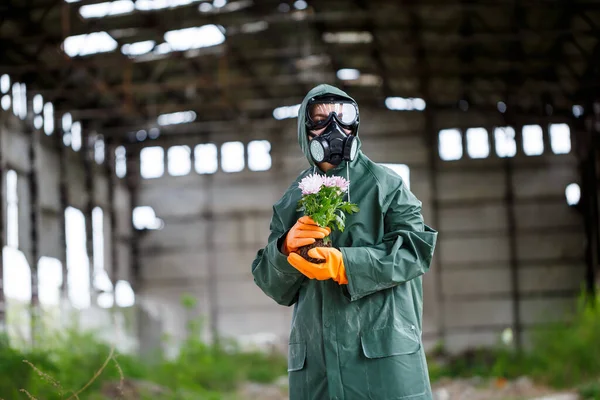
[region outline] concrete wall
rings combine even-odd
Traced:
[[[279,341],[288,334],[292,309],[279,306],[261,292],[253,282],[251,264],[259,248],[264,247],[268,234],[272,206],[300,170],[302,163],[297,151],[289,158],[273,157],[273,168],[263,172],[253,172],[245,168],[243,172],[227,173],[220,170],[213,175],[200,175],[193,170],[188,176],[170,177],[165,169],[165,175],[156,179],[142,180],[139,188],[137,206],[152,206],[158,218],[164,221],[164,229],[141,233],[139,238],[140,286],[138,297],[141,306],[159,321],[164,331],[175,338],[185,337],[185,324],[189,318],[204,317],[206,338],[215,332],[241,340],[269,342]],[[186,313],[180,304],[183,293],[193,295],[198,301],[197,308]],[[270,134],[254,138],[271,140],[273,156],[289,149],[277,143]],[[221,144],[238,137],[208,138],[205,143]],[[194,143],[176,143],[189,145],[193,148]]]
[[[27,125],[5,115],[0,133],[3,173],[12,168],[19,174],[19,248],[31,263],[45,255],[65,262],[63,208],[69,204],[87,214],[92,206],[100,206],[104,209],[105,267],[113,280],[128,279],[137,290],[139,334],[143,351],[161,345],[161,335],[168,334],[179,340],[186,335],[186,324],[191,318],[203,317],[206,339],[215,333],[252,342],[286,344],[293,310],[275,304],[254,285],[250,264],[267,239],[272,205],[307,164],[296,143],[296,120],[258,122],[234,132],[165,137],[128,146],[128,177],[137,187],[132,197],[124,180],[115,178],[114,172],[94,163],[87,173],[80,153],[56,145],[56,137],[40,134],[34,147],[35,163],[29,158],[32,135]],[[584,241],[580,219],[565,202],[565,186],[578,180],[574,155],[553,155],[547,146],[543,156],[524,156],[519,145],[518,156],[506,160],[493,156],[478,160],[464,156],[458,161],[442,161],[437,154],[436,132],[443,128],[485,126],[491,133],[495,122],[473,116],[457,120],[455,115],[439,116],[433,123],[420,113],[393,113],[366,110],[362,116],[361,136],[365,153],[376,162],[408,164],[412,191],[422,200],[425,221],[441,233],[432,269],[425,277],[424,337],[428,346],[442,339],[451,351],[471,346],[494,343],[505,328],[522,331],[525,340],[530,326],[562,315],[556,311],[569,310],[584,275],[583,257]],[[233,173],[198,174],[193,170],[185,176],[169,176],[166,168],[162,178],[137,180],[140,148],[151,146],[197,145],[241,140],[245,144],[260,138],[271,142],[272,168],[263,172],[244,171]],[[165,225],[161,230],[135,231],[131,223],[131,208],[150,205]],[[197,299],[196,307],[187,311],[181,304],[181,296],[188,293]],[[31,205],[36,207],[38,238],[33,240]],[[541,122],[545,128],[550,121],[516,121],[514,125]],[[32,183],[38,186],[37,196],[32,203]],[[91,174],[91,190],[85,174]],[[61,200],[61,183],[65,190]]]
[[[555,311],[570,309],[584,274],[583,256],[584,240],[580,218],[567,205],[564,193],[566,185],[577,181],[575,158],[571,155],[554,155],[547,146],[543,156],[523,156],[520,144],[516,158],[501,159],[494,155],[482,160],[471,159],[465,154],[459,161],[443,161],[438,157],[436,144],[430,145],[426,131],[427,122],[420,113],[399,114],[367,111],[362,116],[361,136],[365,153],[376,162],[407,164],[410,168],[411,188],[422,201],[425,221],[441,232],[433,268],[425,277],[424,337],[428,346],[442,339],[452,352],[471,346],[495,343],[503,329],[522,330],[526,339],[527,327],[561,315]],[[199,135],[185,139],[164,137],[154,143],[142,143],[141,147],[152,145],[168,146],[186,144],[192,148],[199,143],[221,143],[231,140],[271,140],[273,168],[265,172],[244,171],[230,174],[220,171],[212,175],[200,175],[193,171],[188,176],[172,177],[167,172],[160,178],[140,181],[137,205],[153,207],[166,226],[161,230],[144,233],[140,236],[141,303],[154,317],[155,325],[177,337],[184,336],[186,319],[200,314],[207,318],[207,336],[211,327],[223,335],[245,340],[266,340],[270,337],[282,344],[286,343],[292,309],[276,305],[253,284],[250,267],[257,250],[265,245],[272,206],[293,179],[307,164],[297,145],[295,120],[284,120],[274,129],[271,123],[264,126],[254,124],[250,130],[242,132]],[[486,126],[491,133],[494,125],[475,116],[467,120],[446,116],[437,120],[432,129]],[[178,303],[183,292],[192,294],[199,299],[198,308],[187,314]]]
[[[75,207],[86,216],[86,224],[91,222],[91,211],[95,206],[103,209],[104,268],[113,283],[124,279],[135,285],[129,260],[131,233],[131,210],[129,193],[124,181],[110,175],[110,171],[104,163],[99,165],[92,159],[88,176],[84,167],[83,150],[76,152],[72,148],[57,144],[61,139],[56,132],[49,136],[40,131],[35,131],[28,122],[19,120],[10,113],[2,112],[0,116],[0,140],[2,183],[6,186],[6,173],[11,170],[17,173],[19,250],[23,252],[32,271],[36,272],[40,257],[50,257],[59,260],[63,266],[63,274],[67,263],[65,228],[65,207]],[[98,256],[92,252],[91,228],[82,240],[89,240],[87,250],[91,265],[93,257]],[[2,187],[2,200],[5,226],[0,227],[6,235],[6,188]],[[91,303],[90,315],[97,315],[100,311],[94,294]],[[115,212],[117,226],[111,226],[111,209]],[[106,162],[114,162],[107,149]],[[61,304],[65,310],[71,308],[67,303]],[[88,318],[83,314],[84,319],[93,320],[97,317]],[[2,242],[0,248],[7,244]]]

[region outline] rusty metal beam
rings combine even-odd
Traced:
[[[97,91],[97,96],[111,96],[115,99],[124,95],[134,95],[139,99],[148,101],[148,95],[170,94],[177,93],[181,95],[189,88],[208,94],[215,91],[233,91],[243,89],[250,89],[256,86],[256,79],[236,77],[229,77],[224,81],[214,77],[206,77],[196,78],[185,76],[157,83],[139,82],[108,84],[104,82],[96,82],[96,86],[91,88]],[[452,80],[459,80],[461,75],[468,75],[477,81],[490,83],[495,86],[504,83],[502,76],[514,71],[525,70],[509,65],[499,68],[495,71],[483,71],[465,65],[461,71],[443,71],[433,68],[430,74],[440,81],[449,81],[448,84],[453,84]],[[46,89],[35,86],[31,88],[45,97],[49,101],[58,100],[62,101],[75,100],[80,108],[82,104],[83,89]],[[539,75],[544,72],[544,68],[532,69],[522,72],[528,83],[548,87],[551,91],[554,84]],[[286,87],[293,90],[298,83],[297,75],[281,75],[271,77],[270,86],[282,89]],[[396,69],[396,73],[402,73],[401,78],[390,79],[397,84],[411,81],[423,77],[424,73],[421,69],[417,73],[409,72],[409,67]],[[600,83],[592,79],[588,79],[584,81],[592,87],[599,87]],[[123,112],[128,111],[124,106],[114,101]],[[154,96],[152,103],[161,102],[161,98]],[[137,110],[139,115],[145,115],[144,108]],[[565,91],[560,86],[556,91]],[[314,80],[313,85],[322,81]],[[163,96],[164,99],[169,100],[169,96]],[[573,80],[569,75],[564,77]],[[415,95],[407,93],[407,97]],[[335,79],[332,72],[331,79]],[[217,101],[222,99],[216,97]]]
[[[69,302],[69,290],[66,242],[66,210],[69,205],[69,189],[67,171],[68,167],[67,150],[63,143],[63,135],[61,119],[55,114],[55,130],[53,136],[55,148],[59,155],[59,202],[60,206],[59,211],[60,241],[61,252],[60,258],[62,269],[61,300],[65,307]]]
[[[204,137],[208,133],[231,133],[233,128],[237,126],[235,121],[221,120],[215,120],[211,121],[202,121],[186,124],[167,126],[161,127],[162,135],[168,136],[172,138],[179,137],[182,139],[189,137]],[[102,133],[108,138],[112,138],[118,143],[128,140],[127,133],[136,132],[143,129],[147,130],[156,126],[154,122],[148,122],[135,125],[106,126],[102,128]],[[278,121],[273,118],[249,118],[246,123],[245,128],[248,131],[253,131],[257,126],[261,129],[265,129],[269,127],[275,129],[284,125],[285,121]],[[521,107],[508,105],[512,108],[514,115],[523,119],[527,119],[532,123],[539,119],[539,114],[537,109],[526,109]],[[498,118],[498,111],[496,105],[490,105],[485,107],[479,106],[472,110],[475,114],[484,116],[488,115],[492,118]],[[451,111],[455,111],[455,104],[441,104],[431,103],[426,106],[435,108],[438,112]],[[555,118],[568,118],[571,114],[571,109],[555,109],[553,115]],[[399,115],[399,120],[401,120],[400,112]],[[363,104],[359,99],[359,103]]]
[[[31,277],[31,302],[30,306],[31,314],[31,335],[32,343],[35,344],[40,333],[39,328],[39,313],[40,309],[39,294],[38,266],[39,260],[39,231],[41,210],[39,196],[38,156],[40,143],[39,140],[40,131],[36,130],[32,130],[29,135],[29,161],[30,167],[28,175],[30,198],[30,223],[31,257],[30,261]]]
[[[410,20],[410,31],[412,42],[417,44],[412,49],[414,56],[413,68],[423,72],[419,76],[419,91],[427,106],[424,111],[425,139],[428,151],[428,163],[427,168],[429,180],[430,198],[432,212],[430,225],[436,230],[440,230],[440,209],[438,175],[437,169],[439,164],[439,139],[436,127],[436,109],[430,91],[431,66],[427,56],[427,52],[422,39],[422,22],[419,14],[412,10],[409,14]],[[440,245],[436,249],[436,255],[433,260],[433,270],[435,285],[436,313],[435,317],[437,326],[436,332],[438,340],[444,340],[447,332],[443,310],[445,298],[443,288],[443,268]],[[415,4],[417,0],[404,0],[402,4]]]
[[[86,203],[84,212],[85,226],[85,239],[87,255],[88,255],[89,265],[90,290],[91,304],[95,306],[97,295],[94,285],[95,276],[94,263],[95,257],[93,243],[93,220],[92,216],[95,203],[94,178],[92,166],[93,160],[93,154],[90,145],[90,141],[89,130],[86,124],[82,124],[82,130],[81,135],[82,145],[80,151],[80,159],[83,167],[84,175],[84,184]]]
[[[118,263],[117,236],[117,219],[115,201],[116,203],[116,193],[115,189],[118,184],[118,179],[115,170],[115,164],[116,160],[115,155],[115,147],[111,138],[105,138],[105,152],[104,169],[107,176],[108,188],[108,207],[107,211],[110,227],[110,233],[109,240],[110,246],[111,262],[107,272],[111,282],[113,290],[113,304],[116,304],[115,291],[115,286],[118,279]]]
[[[389,72],[384,60],[381,42],[376,31],[376,27],[373,18],[368,18],[365,22],[365,30],[371,34],[373,39],[371,46],[371,57],[374,61],[377,71],[382,79],[382,90],[385,97],[393,96],[394,95],[389,82]],[[373,8],[369,6],[370,3],[365,0],[355,0],[359,7],[367,16],[371,16],[374,10]],[[405,37],[411,42],[414,47],[422,46],[421,37],[409,34]],[[428,78],[420,73],[419,75],[421,79],[426,79]],[[411,28],[415,27],[411,22]],[[412,68],[413,73],[416,72]]]
[[[247,17],[241,13],[233,13],[203,14],[196,11],[190,12],[190,7],[177,7],[177,8],[143,12],[146,14],[159,14],[168,21],[178,21],[171,25],[169,29],[177,29],[208,24],[212,22],[222,25],[226,27],[231,24],[239,25],[256,21],[256,19]],[[345,9],[346,3],[343,7],[338,7],[336,11],[326,11],[314,14],[306,13],[289,13],[285,14],[277,13],[262,16],[261,20],[267,21],[270,25],[287,24],[295,25],[299,23],[321,21],[325,23],[343,23],[350,27],[354,23],[363,25],[369,17],[364,14]],[[131,27],[142,28],[148,26],[145,20],[139,17],[142,13],[137,12],[132,14],[125,14],[102,18],[98,28],[106,31]],[[403,15],[408,9],[400,6],[395,13],[386,8],[373,9],[371,15],[380,27],[386,24],[393,26],[399,26],[404,20]],[[496,9],[505,9],[510,7],[510,3],[490,3],[483,5],[470,2],[464,6],[469,10],[477,11],[484,10],[492,12]],[[87,33],[85,21],[79,18],[72,18],[73,34]],[[460,3],[439,1],[428,4],[437,8],[460,9]],[[589,3],[573,6],[588,10],[598,10],[600,6],[596,3]],[[542,2],[544,7],[551,9],[555,6],[554,2]],[[75,12],[79,2],[70,5],[73,12]],[[524,4],[523,7],[536,7],[533,4],[529,6]],[[423,4],[410,7],[421,7]],[[327,6],[333,8],[329,2]]]
[[[0,335],[5,334],[6,324],[6,300],[4,291],[5,287],[3,278],[4,276],[3,250],[6,243],[6,228],[5,211],[6,199],[5,176],[6,170],[4,156],[4,125],[3,116],[0,112]]]
[[[132,215],[135,208],[141,205],[139,201],[139,186],[141,181],[140,172],[140,148],[127,148],[127,174],[125,178],[125,183],[130,199],[129,220],[129,224],[132,225]],[[140,241],[142,233],[132,226],[132,230],[131,237],[129,241],[129,249],[131,253],[130,264],[132,274],[132,278],[130,283],[134,291],[138,291],[141,278],[141,272],[142,264],[140,260]]]
[[[190,110],[197,111],[204,116],[221,111],[230,105],[220,99],[211,102],[203,101],[175,102],[167,102],[138,106],[146,117],[140,119],[146,121],[156,118],[159,114]],[[56,109],[58,113],[70,112],[75,119],[86,119],[109,120],[119,116],[128,117],[123,115],[120,107],[105,106],[105,107],[84,108],[85,106],[80,104],[79,108],[65,104],[61,107]],[[293,97],[261,98],[242,99],[238,100],[238,108],[243,111],[250,112],[260,112],[271,113],[273,109],[282,106],[296,104],[300,93]],[[558,87],[555,91],[551,87],[540,87],[536,89],[530,87],[518,89],[522,98],[537,99],[539,94],[546,93],[552,93],[557,97],[567,96]],[[505,91],[505,85],[498,85],[497,90],[481,89],[474,84],[465,88],[464,92],[473,92],[477,94],[491,95],[495,94],[500,95]],[[365,106],[379,108],[383,106],[382,100],[378,98],[367,98],[357,95]],[[461,93],[456,91],[449,92],[437,90],[436,94],[450,95],[454,96]],[[439,102],[440,107],[445,107],[444,102]],[[476,104],[484,108],[488,104]],[[400,95],[404,93],[396,93]]]
[[[592,106],[592,110],[586,117],[588,123],[582,123],[577,127],[581,129],[577,136],[580,161],[579,171],[581,182],[581,197],[577,208],[581,213],[586,236],[585,263],[586,261],[585,282],[586,293],[592,300],[589,304],[596,304],[594,300],[597,295],[597,290],[600,260],[600,239],[598,207],[598,184],[600,177],[598,170],[598,150],[599,144],[597,138],[599,132],[598,125],[600,121],[600,104],[589,103],[585,106]]]
[[[523,346],[522,329],[523,331],[521,312],[521,294],[519,276],[518,238],[515,205],[514,180],[514,165],[511,157],[504,157],[505,194],[504,203],[506,211],[507,229],[509,248],[510,282],[512,315],[512,328],[514,333],[516,351],[522,351]],[[512,31],[518,35],[525,28],[526,12],[519,6],[518,1],[514,0],[512,16]],[[514,111],[510,105],[503,114],[505,125],[515,127],[515,141],[518,153],[520,149],[522,128],[515,126]],[[516,71],[509,76],[505,101],[509,102],[514,90],[521,86],[526,79],[520,71]],[[519,62],[525,62],[524,50],[520,42],[512,42],[508,48],[512,60]]]
[[[243,55],[247,61],[255,63],[268,61],[273,62],[284,61],[291,58],[301,58],[307,55],[301,47],[293,47],[279,48],[263,48],[254,50]],[[32,73],[42,73],[46,71],[55,71],[64,69],[66,61],[54,60],[49,60],[43,65],[33,62],[26,63],[10,64],[5,61],[0,66],[0,71],[10,74],[16,78]],[[84,58],[77,58],[69,60],[68,64],[74,68],[88,68],[92,67],[105,68],[121,68],[128,62],[115,52],[94,55]],[[152,64],[154,69],[180,58],[210,60],[221,55],[221,51],[208,53],[175,52],[164,55],[159,58],[146,58],[142,56],[132,60],[133,65]],[[381,44],[381,49],[385,58],[389,62],[401,62],[412,63],[412,55],[405,52],[405,47],[399,47],[398,43],[386,45]],[[564,59],[558,60],[554,57],[542,52],[527,53],[528,60],[539,62],[555,63],[559,61],[582,62],[588,60],[587,56],[580,54],[565,55]],[[456,56],[456,50],[448,47],[441,47],[436,49],[428,48],[428,57],[432,62],[432,67],[444,64]],[[494,47],[479,50],[478,61],[494,64],[503,55],[494,53]],[[341,45],[340,47],[344,52],[352,51],[360,55],[370,48],[370,44]],[[312,54],[322,54],[327,50],[324,46],[315,44],[312,48]]]

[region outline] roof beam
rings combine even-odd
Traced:
[[[215,120],[211,121],[201,121],[185,124],[160,127],[162,135],[174,135],[179,134],[184,135],[204,133],[210,132],[215,133],[221,132],[226,133],[232,133],[232,128],[240,126],[237,121],[225,120]],[[142,129],[147,129],[157,126],[153,123],[141,123],[139,124],[99,127],[98,130],[105,138],[114,137],[123,137],[130,132],[136,132]],[[273,118],[249,118],[245,123],[245,129],[249,131],[255,131],[255,124],[264,124],[260,127],[269,126],[275,129],[285,125],[286,121],[278,121]],[[512,116],[533,119],[540,116],[537,108],[526,108],[515,105],[511,107]],[[488,115],[492,118],[498,118],[498,111],[496,105],[477,106],[471,109],[471,112],[483,115]],[[455,103],[441,103],[433,102],[427,107],[432,107],[440,112],[449,111],[456,111]],[[568,118],[572,116],[571,108],[565,109],[555,108],[553,115],[557,118]],[[358,99],[362,108],[369,108],[371,104]],[[400,114],[397,115],[401,118]]]
[[[344,24],[345,29],[355,29],[373,21],[382,32],[389,30],[398,33],[406,32],[410,27],[405,26],[403,14],[404,8],[398,6],[398,12],[391,12],[387,9],[380,10],[372,8],[368,14],[353,12],[352,10],[322,11],[318,13],[290,13],[286,14],[276,13],[265,15],[248,17],[246,13],[203,14],[196,11],[190,12],[189,7],[182,7],[160,10],[161,20],[172,21],[164,30],[157,31],[149,22],[148,18],[154,16],[153,12],[147,11],[86,20],[79,16],[74,7],[70,20],[72,35],[90,33],[87,21],[94,21],[97,25],[97,30],[111,32],[116,30],[133,29],[137,31],[136,36],[153,35],[152,37],[161,36],[168,30],[172,30],[200,26],[213,23],[222,25],[226,28],[234,26],[238,28],[247,23],[257,22],[257,18],[269,24],[270,27],[289,27],[291,33],[300,26],[310,23],[320,23]],[[474,35],[472,40],[489,42],[500,40],[518,40],[518,38],[499,32],[482,32]],[[461,40],[461,35],[453,34],[444,29],[430,27],[427,31],[445,41],[457,41]],[[536,31],[532,30],[521,32],[526,37],[539,37],[550,40],[553,36],[570,33],[551,30]],[[598,33],[598,28],[578,29],[576,35],[594,36]],[[49,32],[48,38],[56,42],[61,40],[60,32]],[[470,3],[463,6],[465,10],[479,11],[482,7],[475,7]],[[27,36],[22,42],[38,42],[39,38],[35,36]],[[445,6],[455,8],[460,4],[447,1]],[[553,3],[546,3],[545,8],[553,8]],[[498,8],[507,8],[511,5],[504,3]],[[584,9],[579,5],[573,5],[574,9]],[[495,5],[489,4],[488,8],[493,9]],[[444,3],[435,6],[444,8]],[[600,4],[596,4],[596,9],[600,10]],[[589,5],[585,8],[589,10],[593,7]],[[72,3],[73,6],[80,3]]]
[[[86,68],[92,66],[100,68],[122,68],[124,64],[131,62],[116,52],[92,55],[88,57],[69,60],[69,64],[75,67]],[[300,58],[305,56],[305,51],[300,47],[295,47],[260,49],[246,54],[245,58],[248,62],[252,61]],[[17,76],[33,72],[62,70],[65,66],[65,61],[57,57],[57,60],[47,62],[42,65],[33,62],[11,65],[6,62],[0,66],[1,71]],[[209,59],[216,57],[220,57],[222,52],[216,47],[211,51],[193,53],[189,52],[174,52],[155,59],[148,59],[140,56],[130,61],[135,65],[154,64],[152,65],[167,63],[175,58],[186,59],[200,58]],[[430,47],[427,49],[428,59],[432,60],[432,65],[443,64],[451,57],[456,56],[456,49],[442,46],[434,48]],[[399,53],[398,46],[399,42],[395,42],[388,45],[382,45],[381,49],[387,60],[412,60],[412,54]],[[540,52],[525,55],[530,60],[535,60],[541,62],[556,63],[556,57]],[[339,46],[339,51],[351,51],[362,52],[362,48],[369,47],[370,44]],[[502,55],[496,55],[490,50],[478,55],[478,59],[484,61],[487,57],[491,63]],[[569,55],[565,60],[586,62],[588,58],[583,54],[578,55]],[[325,46],[315,46],[312,51],[317,54],[326,52]],[[410,38],[405,44],[410,45],[414,44]]]
[[[194,80],[187,77],[174,79],[164,82],[149,83],[129,82],[123,82],[111,85],[104,83],[103,88],[108,92],[118,95],[124,94],[144,96],[184,92],[189,86],[208,94],[217,90],[251,89],[256,86],[256,82],[250,78],[237,78],[231,77],[224,81],[220,81],[212,77],[201,77]],[[45,99],[52,101],[56,99],[71,99],[76,102],[81,99],[82,89],[70,88],[46,89],[33,86],[36,92],[42,94]],[[503,82],[502,77],[499,72],[477,71],[467,69],[474,79],[481,82],[489,82],[495,85],[499,82]],[[283,75],[272,77],[269,84],[272,87],[297,87],[298,80],[296,75]],[[541,77],[539,71],[523,73],[529,83],[550,89],[554,84]],[[464,71],[438,73],[431,71],[431,76],[435,77],[437,82],[458,80]],[[393,82],[407,82],[427,75],[428,71],[418,71],[418,75],[412,75],[408,71],[400,78],[394,78]],[[591,87],[598,88],[600,83],[592,79],[581,80]],[[160,103],[160,98],[156,97],[151,101]],[[314,80],[315,85],[321,81]],[[331,79],[336,79],[332,75]]]
[[[388,69],[384,61],[382,54],[382,47],[377,33],[375,30],[375,25],[372,18],[368,18],[365,24],[365,30],[371,34],[373,38],[373,42],[371,46],[371,57],[375,62],[379,74],[382,80],[383,97],[389,97],[394,95],[389,82],[388,75]],[[368,4],[366,0],[356,0],[358,6],[362,9],[364,14],[368,16],[372,14],[373,10]],[[414,45],[415,38],[409,36]]]

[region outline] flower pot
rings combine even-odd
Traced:
[[[298,248],[298,252],[303,258],[312,263],[321,264],[319,263],[323,263],[326,261],[323,259],[317,259],[313,258],[308,255],[308,251],[313,248],[318,247],[332,247],[331,241],[325,243],[323,239],[316,239],[315,243],[305,246]]]

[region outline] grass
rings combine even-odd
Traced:
[[[508,345],[499,345],[493,348],[472,349],[453,357],[446,354],[441,343],[429,356],[430,375],[433,382],[443,377],[466,377],[479,376],[485,378],[498,378],[515,379],[521,376],[527,376],[538,382],[557,389],[575,388],[579,387],[586,399],[600,399],[600,297],[591,302],[583,293],[579,299],[576,313],[570,317],[568,322],[558,322],[539,327],[532,331],[531,346],[519,354]],[[446,361],[443,365],[436,361],[441,355]]]
[[[141,399],[190,400],[233,400],[240,383],[250,381],[261,383],[270,383],[287,373],[287,362],[284,356],[256,351],[243,351],[234,341],[221,339],[218,344],[209,344],[200,340],[200,321],[192,321],[188,327],[188,336],[181,346],[178,355],[172,360],[159,353],[151,363],[134,355],[117,352],[114,347],[100,340],[94,331],[83,331],[76,327],[60,331],[45,331],[34,347],[10,345],[7,336],[0,336],[0,399],[10,400],[23,399],[55,400],[80,399],[101,400],[107,398],[102,394],[109,386],[117,395],[132,382],[137,382],[138,387],[148,387]],[[152,386],[160,388],[162,392],[159,398],[152,390]],[[189,306],[189,299],[183,299],[184,306]]]
[[[170,400],[234,400],[236,390],[242,382],[270,383],[287,373],[286,359],[283,355],[243,351],[234,341],[221,339],[218,344],[208,344],[200,339],[201,323],[193,320],[188,326],[188,335],[175,358],[169,359],[159,354],[150,362],[133,355],[121,353],[99,339],[95,332],[86,332],[76,328],[52,332],[46,331],[35,347],[11,346],[5,336],[0,336],[0,399],[24,399],[55,400],[78,399],[103,400],[102,390],[109,382],[117,391],[135,380],[160,387],[165,392],[158,397],[148,388],[142,399],[160,398]],[[527,376],[538,382],[558,389],[577,388],[583,400],[600,400],[600,298],[593,305],[582,296],[575,313],[568,323],[556,323],[534,330],[531,346],[525,352],[517,353],[509,345],[501,344],[493,348],[472,349],[455,356],[448,356],[442,343],[428,355],[431,381],[435,381],[443,377],[471,377],[515,379],[521,376]],[[190,298],[183,298],[184,307],[192,308],[194,304]],[[443,364],[436,361],[441,357],[447,361]]]

